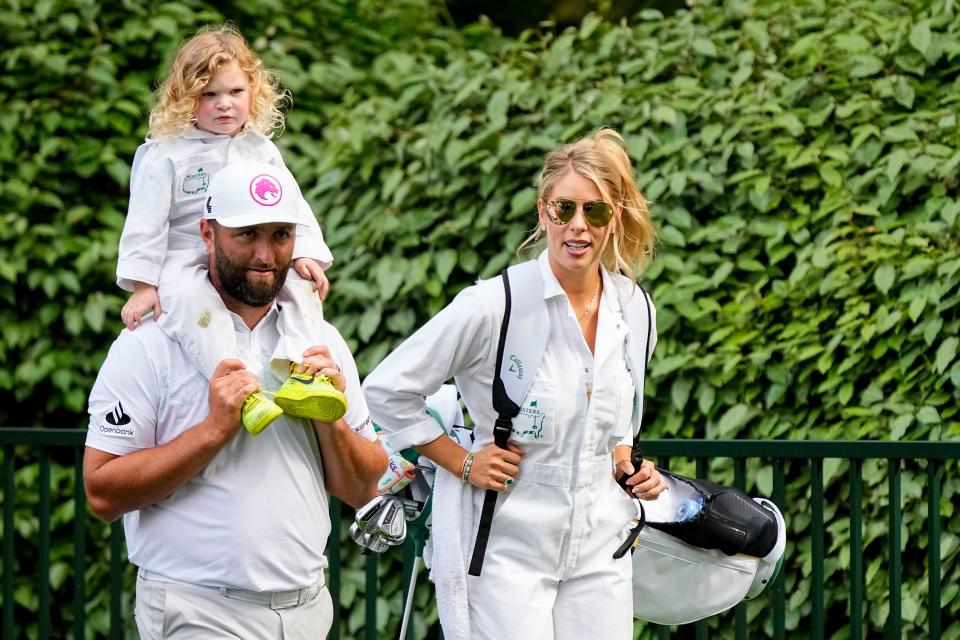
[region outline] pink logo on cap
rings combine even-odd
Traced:
[[[282,188],[279,181],[269,174],[261,174],[252,179],[250,186],[250,194],[254,201],[263,206],[273,206],[280,202],[282,195]]]

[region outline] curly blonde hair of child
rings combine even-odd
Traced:
[[[634,280],[641,273],[653,255],[656,242],[656,230],[652,221],[647,201],[636,184],[626,142],[618,132],[609,128],[604,128],[548,153],[539,176],[539,199],[545,201],[557,183],[568,173],[573,172],[593,182],[606,202],[613,204],[615,225],[601,257],[602,264],[610,271],[618,271]],[[525,240],[518,251],[540,240],[545,230],[538,225],[534,232]]]
[[[281,88],[275,76],[253,52],[235,28],[225,25],[203,30],[186,42],[177,53],[167,75],[156,92],[158,101],[149,114],[149,136],[156,140],[177,137],[196,123],[195,113],[202,93],[222,65],[235,60],[250,82],[250,115],[245,125],[267,136],[281,133],[284,123],[283,109],[289,102],[289,94]]]

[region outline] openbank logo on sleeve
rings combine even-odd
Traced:
[[[131,420],[130,416],[123,410],[122,403],[118,401],[115,407],[104,415],[105,424],[102,423],[99,427],[101,433],[107,435],[114,435],[126,437],[134,437],[133,429],[125,425],[130,425]]]

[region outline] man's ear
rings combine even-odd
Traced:
[[[214,244],[215,224],[211,221],[202,217],[200,220],[200,234],[203,242],[208,251],[212,254],[214,250]]]

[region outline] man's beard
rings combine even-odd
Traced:
[[[247,277],[247,268],[261,268],[261,265],[242,265],[231,260],[225,253],[220,246],[216,244],[215,251],[215,264],[219,277],[220,285],[225,292],[239,302],[250,307],[263,307],[273,302],[276,298],[285,281],[289,268],[289,261],[284,265],[279,265],[272,270],[274,275],[272,284],[265,282],[251,283]]]

